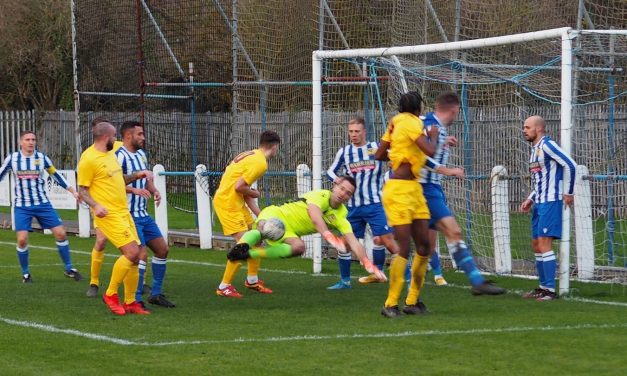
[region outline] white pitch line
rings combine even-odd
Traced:
[[[627,307],[627,303],[621,302],[607,301],[573,297],[562,297],[563,300],[613,306]],[[295,270],[281,270],[261,268],[260,271],[283,274],[290,274],[309,275],[315,277],[337,277],[337,275],[324,273],[314,274],[308,272]],[[224,268],[226,264],[219,264],[207,262],[175,259],[168,258],[168,263],[175,263],[199,266],[204,266]],[[58,248],[34,245],[29,245],[30,248],[54,251]],[[446,286],[462,289],[470,289],[470,286],[466,285],[459,285],[450,283]],[[87,255],[91,256],[91,252],[75,250],[71,250],[72,253]],[[517,295],[521,295],[525,292],[521,290],[510,290],[507,292]],[[0,241],[0,245],[14,245],[14,243]],[[105,257],[116,258],[120,256],[110,254],[105,254]],[[430,281],[425,284],[434,285]],[[353,276],[352,279],[356,279],[359,277]],[[245,265],[241,268],[246,269]]]
[[[627,323],[613,324],[587,324],[556,326],[528,327],[494,328],[484,328],[465,330],[434,330],[416,331],[368,333],[339,334],[335,335],[310,335],[278,337],[252,338],[236,338],[224,340],[198,340],[159,342],[135,341],[81,331],[73,329],[64,329],[49,325],[26,321],[9,319],[0,316],[0,321],[10,325],[34,329],[46,332],[66,334],[102,342],[106,342],[124,346],[159,347],[183,345],[214,344],[261,343],[304,341],[318,341],[352,339],[387,338],[438,336],[511,333],[555,331],[567,331],[587,329],[604,329],[627,328]]]

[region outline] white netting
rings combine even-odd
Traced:
[[[529,115],[541,115],[546,119],[550,136],[560,142],[561,39],[553,39],[436,53],[416,54],[382,58],[359,57],[342,59],[326,59],[323,63],[323,167],[331,163],[334,153],[345,141],[343,132],[346,123],[342,115],[356,112],[365,114],[371,139],[377,139],[385,128],[387,120],[395,114],[399,95],[405,90],[419,90],[425,98],[427,110],[432,106],[435,96],[446,89],[457,92],[462,97],[462,111],[459,119],[448,131],[460,140],[460,146],[453,149],[449,164],[465,167],[467,178],[463,181],[445,180],[443,184],[450,204],[482,269],[495,272],[493,221],[490,180],[492,168],[500,164],[508,170],[509,233],[512,258],[512,274],[533,274],[535,269],[530,243],[529,216],[519,213],[518,207],[531,190],[528,163],[530,146],[522,136],[522,123]],[[623,35],[584,35],[574,39],[574,124],[576,129],[572,136],[572,155],[579,164],[590,165],[590,175],[618,175],[615,179],[605,180],[603,176],[591,181],[591,196],[593,211],[596,278],[625,280],[626,247],[625,236],[626,211],[625,195],[627,168],[624,155],[624,139],[627,132],[627,86],[624,79],[625,56],[627,37]],[[577,273],[573,235],[572,257],[573,275]]]

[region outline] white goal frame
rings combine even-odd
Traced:
[[[561,38],[561,88],[560,131],[561,147],[566,153],[571,154],[572,112],[572,80],[573,76],[572,41],[577,32],[568,27],[473,40],[423,45],[381,48],[353,49],[329,51],[319,50],[312,52],[312,152],[312,189],[322,189],[322,64],[325,59],[360,57],[387,57],[410,54],[450,51],[455,51],[541,40]],[[560,260],[570,260],[570,209],[564,209],[562,223],[563,234],[560,244]],[[559,263],[559,294],[567,294],[569,290],[569,261]],[[321,247],[321,240],[319,236],[313,238],[313,273],[320,273],[322,256]]]

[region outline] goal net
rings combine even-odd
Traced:
[[[589,188],[590,194],[582,199],[585,203],[575,211],[572,219],[566,215],[567,230],[575,229],[575,224],[589,228],[588,244],[592,244],[593,250],[578,250],[574,231],[566,231],[563,239],[553,245],[569,261],[560,265],[561,288],[568,288],[568,277],[626,282],[627,257],[627,223],[625,138],[627,134],[627,86],[625,82],[627,31],[577,32],[564,28],[468,41],[414,46],[315,52],[313,59],[313,166],[314,188],[326,184],[318,176],[332,161],[334,154],[345,142],[345,129],[348,117],[358,114],[366,119],[369,139],[378,140],[384,131],[388,120],[395,115],[400,95],[410,90],[421,91],[426,103],[424,112],[432,110],[435,97],[444,90],[459,93],[462,102],[460,116],[448,131],[460,141],[458,147],[452,149],[449,164],[465,168],[464,180],[444,179],[443,184],[448,201],[482,270],[493,273],[535,275],[534,258],[531,248],[530,216],[519,211],[519,205],[530,193],[531,183],[528,165],[530,146],[522,136],[522,122],[531,115],[541,115],[547,121],[547,133],[588,170],[580,179],[582,189]],[[580,246],[586,242],[577,238]],[[446,256],[446,246],[440,252]]]

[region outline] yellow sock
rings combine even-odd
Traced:
[[[109,295],[117,294],[119,286],[125,278],[130,269],[132,268],[133,264],[130,260],[123,255],[121,255],[114,264],[111,277],[110,283],[105,294]]]
[[[223,276],[222,283],[225,284],[231,284],[235,276],[238,272],[241,266],[241,263],[228,260],[227,263]]]
[[[388,307],[398,306],[398,301],[403,288],[404,282],[404,275],[408,260],[399,255],[394,255],[389,268],[389,287],[388,296],[385,302],[385,306]]]
[[[124,280],[124,303],[127,304],[133,303],[136,300],[135,297],[138,288],[139,274],[139,268],[136,264],[131,267],[126,276]]]
[[[258,276],[258,274],[260,267],[261,259],[257,259],[249,258],[247,261],[247,267],[248,265],[247,274],[250,277],[254,277]]]
[[[92,249],[91,256],[91,268],[90,285],[95,285],[99,286],[99,276],[103,262],[105,254],[104,250],[102,251],[97,251],[96,249]]]
[[[421,289],[424,283],[427,267],[430,257],[426,256],[416,255],[413,262],[411,270],[412,272],[412,276],[410,285],[405,303],[407,305],[413,305],[417,304]]]

